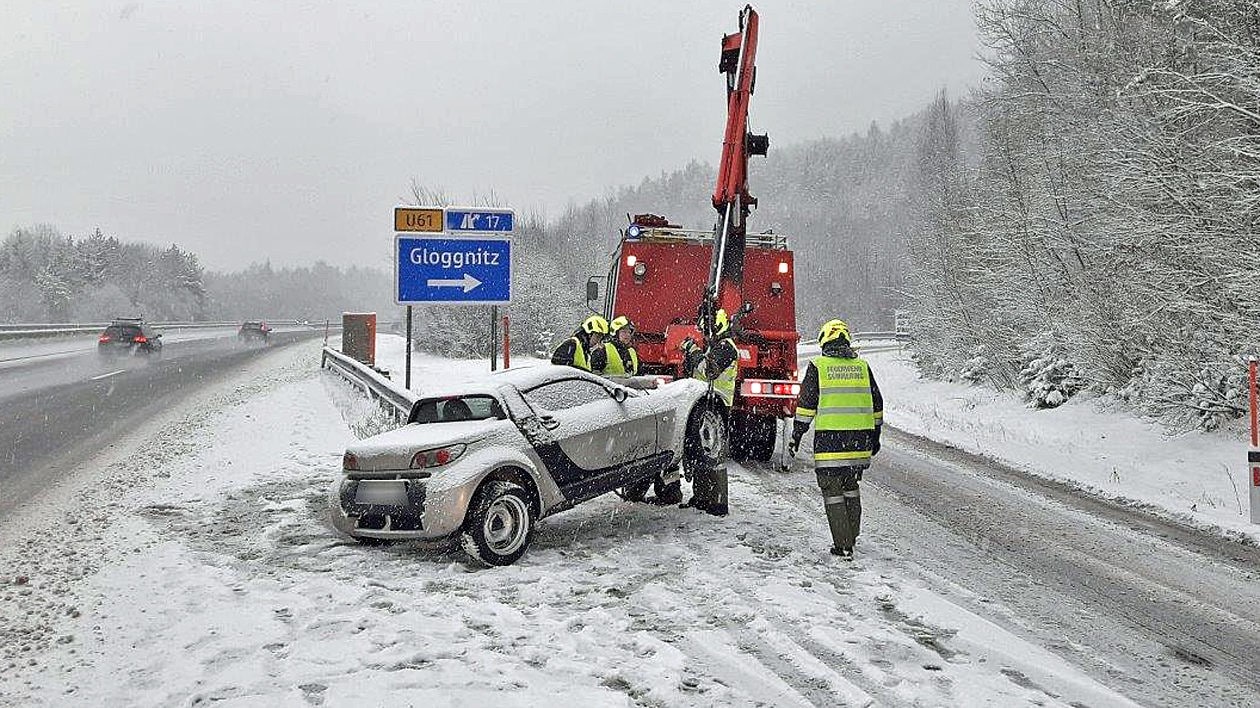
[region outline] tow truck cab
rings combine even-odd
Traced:
[[[623,234],[614,253],[600,307],[598,277],[588,282],[588,305],[610,318],[624,314],[636,325],[636,347],[644,373],[673,377],[683,376],[681,344],[686,337],[703,342],[695,321],[708,278],[714,240],[714,233],[679,228],[651,215],[640,215]],[[783,234],[747,234],[741,296],[752,310],[734,315],[739,361],[736,396],[730,423],[731,450],[735,457],[768,460],[773,453],[777,418],[792,416],[799,387],[796,361],[799,336],[795,328],[794,261]]]

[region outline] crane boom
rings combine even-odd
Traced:
[[[718,69],[726,78],[728,115],[713,201],[718,218],[708,284],[700,315],[701,325],[706,335],[714,311],[720,306],[733,315],[742,306],[742,287],[746,242],[746,218],[758,201],[748,192],[747,177],[748,156],[767,154],[769,142],[767,135],[754,135],[748,131],[748,108],[755,87],[756,71],[755,61],[759,18],[750,4],[740,14],[738,33],[723,36]]]

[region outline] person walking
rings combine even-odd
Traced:
[[[604,338],[609,332],[609,324],[603,316],[593,315],[585,320],[579,328],[575,330],[572,336],[559,345],[553,353],[551,360],[552,364],[571,366],[585,371],[599,373],[605,369],[607,360],[605,349],[602,345]]]
[[[797,403],[792,439],[788,447],[789,456],[794,457],[799,448],[801,439],[812,423],[814,430],[814,466],[833,542],[830,553],[852,561],[855,542],[860,532],[861,507],[859,485],[864,470],[869,467],[873,456],[879,453],[884,402],[870,366],[852,350],[847,323],[835,318],[822,326],[819,337],[822,353],[808,364]]]

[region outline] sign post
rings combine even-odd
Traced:
[[[1258,423],[1257,358],[1253,355],[1249,360],[1249,403],[1250,425],[1250,447],[1248,453],[1248,464],[1250,483],[1250,519],[1253,524],[1260,524],[1260,427]]]
[[[395,251],[395,303],[407,306],[408,340],[406,386],[410,390],[412,318],[411,306],[416,304],[491,305],[491,369],[495,370],[497,363],[497,332],[498,306],[510,304],[512,284],[512,235],[516,224],[513,210],[452,207],[420,207],[398,206],[394,211]]]
[[[413,310],[411,305],[406,305],[406,348],[405,371],[405,388],[410,391],[411,388],[412,357],[413,339]]]

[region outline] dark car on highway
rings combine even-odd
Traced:
[[[120,318],[113,321],[98,338],[98,353],[104,356],[135,355],[159,355],[162,349],[161,334],[154,331],[149,325],[139,318]]]
[[[254,342],[267,343],[271,329],[265,322],[259,321],[247,321],[243,323],[238,332],[238,339],[243,342]]]

